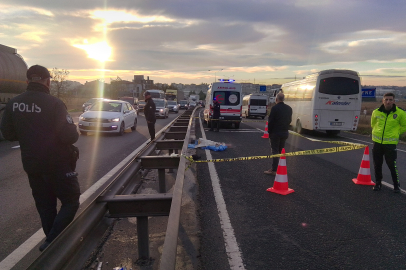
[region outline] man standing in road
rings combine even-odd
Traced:
[[[75,170],[76,162],[79,153],[76,147],[72,145],[79,137],[76,126],[67,111],[64,103],[59,99],[50,95],[49,89],[51,76],[48,70],[44,66],[34,65],[27,70],[27,80],[28,86],[26,92],[10,100],[6,107],[0,127],[4,137],[10,141],[18,141],[20,145],[23,167],[27,174],[32,192],[46,238],[45,242],[40,247],[41,252],[66,228],[73,219],[79,207],[80,188]],[[57,213],[57,199],[61,200],[61,208]]]
[[[151,93],[147,91],[144,94],[145,99],[146,103],[144,107],[144,114],[146,119],[149,132],[150,133],[151,141],[155,139],[155,130],[156,114],[155,116],[156,107],[154,102],[151,97]]]
[[[220,122],[219,123],[220,113],[220,105],[216,98],[217,97],[214,97],[213,104],[213,113],[212,120],[215,120],[213,121],[212,121],[210,130],[208,131],[213,131],[214,124],[216,124],[216,132],[219,132]]]
[[[392,93],[386,93],[383,97],[383,104],[378,108],[374,110],[371,117],[372,139],[374,143],[372,152],[374,165],[376,183],[372,190],[379,191],[381,188],[381,182],[383,177],[382,173],[383,157],[384,157],[391,173],[395,193],[400,193],[400,186],[397,168],[396,166],[397,152],[396,147],[399,141],[399,136],[406,131],[406,112],[399,108],[394,104],[395,100],[395,95]]]
[[[271,147],[271,151],[272,155],[280,154],[285,145],[285,141],[287,140],[289,134],[288,131],[292,118],[292,108],[284,103],[284,93],[278,93],[275,101],[276,105],[273,106],[270,113],[268,121],[268,130]],[[276,175],[279,159],[278,157],[274,157],[272,164],[272,168],[263,173],[271,175]]]

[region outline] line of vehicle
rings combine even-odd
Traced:
[[[218,213],[220,220],[220,224],[223,231],[223,235],[225,242],[225,246],[228,257],[228,261],[231,269],[240,270],[244,270],[245,268],[242,259],[241,252],[239,248],[229,216],[221,189],[220,182],[214,163],[210,162],[208,164],[215,200],[217,205]],[[206,139],[206,134],[205,134],[201,118],[199,120],[203,139]],[[206,152],[207,159],[213,159],[209,149],[204,151]]]

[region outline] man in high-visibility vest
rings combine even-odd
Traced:
[[[385,157],[385,161],[389,168],[393,182],[395,194],[400,192],[400,186],[398,172],[396,165],[397,153],[396,147],[399,141],[399,136],[406,131],[406,112],[395,105],[395,95],[392,93],[386,93],[383,97],[383,105],[373,111],[371,118],[372,136],[372,140],[374,141],[373,150],[373,158],[375,173],[375,178],[376,182],[373,188],[374,191],[379,191],[381,188],[381,182],[383,177],[382,172],[383,157]]]

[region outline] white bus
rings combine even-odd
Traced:
[[[150,89],[152,90],[145,90],[147,91],[151,94],[151,98],[166,99],[165,92],[162,90],[154,89]]]
[[[246,117],[246,118],[253,117],[260,117],[264,119],[267,113],[268,103],[269,103],[269,99],[267,95],[259,94],[250,94],[245,96],[244,95],[242,106],[242,115]]]
[[[358,125],[362,99],[362,95],[360,78],[357,72],[349,70],[332,69],[318,72],[307,76],[302,80],[286,83],[282,85],[281,89],[285,96],[285,103],[292,107],[293,112],[291,124],[298,133],[302,133],[303,129],[312,130],[319,130],[326,131],[327,134],[337,134],[342,130],[356,130]]]

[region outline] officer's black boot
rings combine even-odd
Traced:
[[[400,193],[400,184],[399,183],[395,183],[394,186],[394,193]]]
[[[376,183],[374,187],[373,188],[374,191],[378,191],[382,189],[381,188],[382,184],[381,186],[381,181],[376,181]]]

